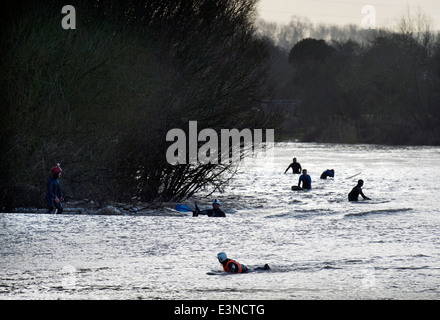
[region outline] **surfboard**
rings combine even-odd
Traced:
[[[222,275],[227,274],[229,273],[223,272],[217,271],[219,272],[208,272],[205,274],[210,275]]]
[[[304,189],[298,186],[295,186],[295,185],[291,187],[291,190],[294,191],[301,191]]]
[[[175,211],[176,210],[180,212],[192,212],[192,209],[189,207],[185,205],[181,204],[177,204],[175,207]]]
[[[244,274],[254,272],[260,272],[272,270],[268,264],[266,264],[262,267],[256,267],[254,268],[250,267],[247,272],[241,273],[239,274]],[[221,271],[212,271],[205,274],[210,275],[216,275],[235,274],[237,273],[232,273]]]

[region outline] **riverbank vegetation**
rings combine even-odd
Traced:
[[[303,141],[389,144],[440,145],[440,33],[434,30],[428,16],[420,10],[413,13],[409,12],[403,16],[393,29],[365,30],[359,27],[351,26],[337,28],[329,26],[316,28],[306,21],[294,18],[288,26],[280,26],[263,23],[260,31],[284,49],[290,67],[289,74],[284,75],[282,98],[300,101],[289,117],[284,129],[285,134]],[[298,40],[292,47],[285,47],[291,43],[286,40],[286,34]],[[297,27],[296,32],[289,32],[289,26]],[[321,34],[324,38],[312,38]]]
[[[2,101],[0,124],[0,210],[9,210],[14,207],[45,206],[45,184],[52,166],[59,162],[64,171],[63,186],[67,199],[89,199],[104,204],[110,201],[180,201],[201,189],[222,190],[234,173],[234,164],[186,165],[170,165],[164,156],[170,143],[164,138],[170,129],[179,128],[188,133],[188,121],[198,120],[198,129],[211,128],[218,132],[223,128],[275,129],[276,133],[306,141],[401,144],[440,144],[440,38],[426,25],[408,20],[398,30],[324,29],[307,32],[310,25],[299,20],[284,30],[283,36],[264,25],[256,23],[256,0],[183,0],[179,1],[149,0],[114,1],[110,0],[70,1],[76,10],[76,29],[63,30],[61,8],[67,3],[57,0],[37,1],[4,1],[6,18],[2,20],[1,48],[2,52],[0,86]],[[273,100],[295,101],[295,108],[285,109]]]

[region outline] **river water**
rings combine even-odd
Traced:
[[[113,216],[69,214],[58,215],[17,213],[0,215],[0,299],[440,299],[440,205],[437,197],[440,193],[440,147],[395,147],[371,145],[350,145],[299,143],[277,143],[274,152],[274,160],[257,158],[242,165],[233,183],[223,194],[216,194],[227,214],[226,218],[193,217],[163,209],[152,216]],[[222,273],[215,254],[224,250],[230,257],[253,268],[268,263],[272,269],[268,271],[234,275]],[[291,191],[290,186],[297,184],[298,176],[291,173],[282,174],[295,156],[312,177],[312,191]],[[346,196],[359,179],[365,180],[363,192],[373,200],[349,203]],[[320,180],[319,176],[326,169],[335,169],[335,179]],[[209,199],[200,199],[202,207],[209,207]]]

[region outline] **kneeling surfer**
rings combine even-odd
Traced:
[[[348,200],[351,201],[358,201],[358,198],[360,194],[365,200],[371,200],[371,199],[364,195],[362,191],[362,187],[364,183],[364,182],[361,178],[359,181],[358,179],[358,184],[354,187],[348,195]]]
[[[301,187],[301,182],[302,184],[302,189],[306,190],[310,190],[311,188],[311,179],[310,175],[307,174],[307,170],[305,169],[302,170],[303,174],[299,177],[298,186],[299,187]]]
[[[195,201],[195,211],[193,211],[193,216],[195,217],[199,215],[206,215],[210,217],[226,217],[225,213],[220,209],[220,201],[216,199],[212,201],[212,209],[200,210],[197,204],[197,201]]]

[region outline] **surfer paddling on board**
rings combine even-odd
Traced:
[[[62,191],[60,185],[60,179],[62,171],[58,163],[56,166],[52,168],[51,173],[52,171],[52,176],[48,179],[47,184],[47,193],[46,197],[48,202],[48,209],[47,213],[51,213],[55,208],[55,213],[62,214],[63,210],[61,203],[64,200]]]
[[[225,252],[221,252],[217,254],[218,261],[222,264],[223,268],[224,271],[230,273],[246,273],[252,271],[254,271],[269,270],[270,268],[268,264],[266,264],[262,267],[258,267],[252,270],[251,270],[247,267],[231,259],[228,259],[226,254]]]
[[[197,201],[195,201],[195,211],[193,211],[193,217],[195,217],[199,215],[206,215],[210,217],[226,217],[225,213],[220,209],[220,201],[216,199],[212,201],[212,209],[200,210],[197,204]]]
[[[348,200],[351,201],[358,201],[358,198],[360,194],[365,200],[371,200],[371,199],[365,196],[362,191],[362,187],[364,183],[364,181],[362,180],[358,180],[358,183],[352,190],[348,195]]]
[[[285,171],[284,174],[291,168],[292,168],[292,173],[296,174],[300,174],[302,169],[300,163],[298,163],[296,158],[293,158],[292,162]]]

